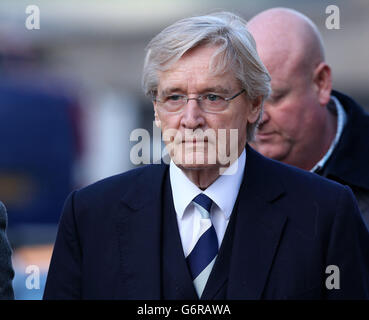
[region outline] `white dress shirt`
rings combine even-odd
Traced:
[[[314,172],[315,172],[320,169],[323,168],[326,163],[330,157],[338,143],[342,134],[344,128],[347,121],[347,116],[345,111],[343,107],[337,98],[333,96],[331,96],[332,101],[333,100],[337,115],[337,129],[335,137],[332,142],[330,146],[330,147],[326,153],[314,167],[309,171]]]
[[[173,161],[170,162],[170,180],[179,230],[185,257],[191,252],[197,241],[200,224],[201,214],[192,202],[192,201],[198,194],[203,193],[209,197],[213,202],[210,214],[212,222],[217,234],[219,248],[220,247],[237,197],[244,173],[246,161],[246,152],[245,148],[238,159],[204,191],[197,187],[183,172],[179,167],[175,165]],[[232,175],[228,175],[227,172],[232,172],[232,169],[236,172]],[[234,166],[238,166],[236,170]]]

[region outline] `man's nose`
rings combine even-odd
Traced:
[[[195,99],[191,99],[184,105],[183,110],[183,114],[181,120],[181,125],[185,128],[187,128],[194,129],[203,127],[205,123],[204,114],[204,113],[201,108],[198,101]]]

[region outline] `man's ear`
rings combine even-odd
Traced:
[[[318,65],[314,71],[313,76],[313,82],[316,89],[320,105],[325,106],[327,105],[330,100],[332,85],[331,70],[329,66],[325,63],[323,62]]]
[[[161,122],[156,109],[156,105],[154,101],[153,105],[154,103],[154,109],[155,125],[159,128],[161,128]]]
[[[250,108],[250,112],[248,116],[248,121],[249,123],[253,123],[256,122],[259,116],[261,109],[262,96],[260,96],[258,97],[252,101],[251,100]]]

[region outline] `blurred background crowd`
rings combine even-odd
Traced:
[[[369,0],[302,1],[284,0],[214,0],[200,1],[154,0],[47,0],[41,1],[1,0],[0,6],[0,199],[8,209],[8,236],[13,249],[13,264],[16,274],[13,284],[16,299],[41,299],[61,209],[65,199],[71,191],[108,176],[128,170],[134,167],[130,160],[130,150],[135,143],[129,140],[131,131],[137,128],[145,128],[152,133],[153,110],[150,101],[142,94],[140,82],[146,43],[164,27],[183,17],[223,10],[233,11],[247,20],[259,12],[271,7],[281,6],[293,8],[307,14],[317,25],[325,41],[327,61],[333,69],[334,89],[345,91],[369,111],[369,93],[368,89],[369,71]],[[39,6],[40,12],[40,30],[26,30],[25,23],[27,16],[25,9],[30,4]],[[340,8],[340,30],[327,30],[325,23],[327,16],[326,7],[333,4]],[[27,289],[25,285],[26,269],[30,265],[37,265],[40,269],[40,289]]]

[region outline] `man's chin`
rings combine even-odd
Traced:
[[[266,157],[272,159],[276,160],[281,161],[283,162],[288,152],[283,148],[278,147],[278,145],[267,143],[260,143],[254,142],[250,144],[254,149]]]
[[[172,159],[177,166],[183,169],[190,169],[197,170],[195,169],[201,170],[199,169],[213,168],[218,167],[218,165],[216,159],[210,159],[207,157],[202,153],[190,153],[183,157],[179,158],[175,158],[175,157]]]

